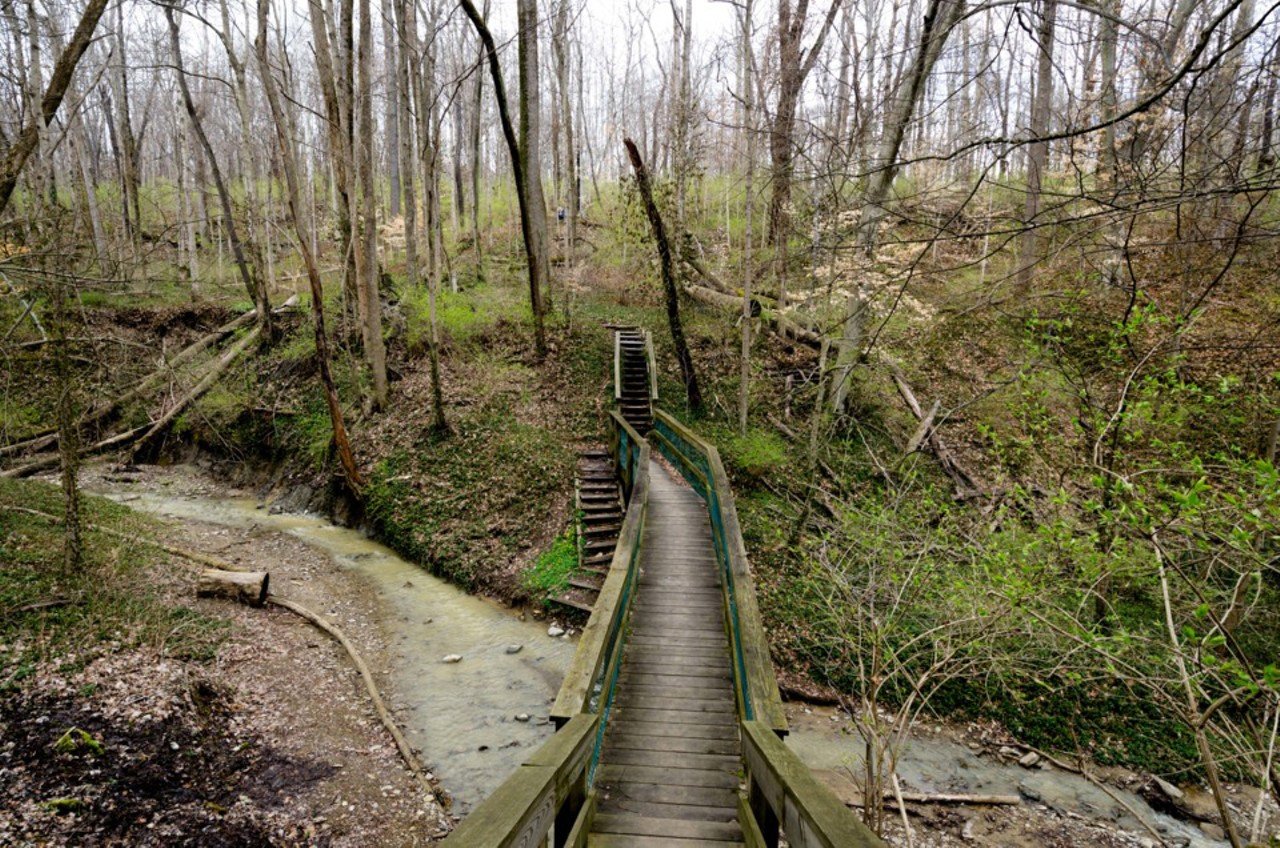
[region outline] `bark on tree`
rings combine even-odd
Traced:
[[[293,146],[286,132],[288,123],[268,58],[266,39],[269,0],[257,0],[258,32],[255,45],[259,69],[271,114],[285,178],[290,214],[309,282],[314,336],[320,377],[330,417],[334,443],[348,484],[355,491],[359,491],[364,482],[351,450],[342,409],[330,368],[331,359],[324,312],[323,286],[315,256],[312,251],[308,220],[301,199]]]
[[[76,68],[92,40],[95,29],[107,5],[107,0],[90,0],[67,47],[58,58],[37,110],[30,115],[27,123],[0,160],[0,215],[7,209],[19,177],[28,160],[37,147],[44,128],[51,124],[71,83]]]
[[[965,9],[962,0],[929,0],[918,45],[904,84],[898,87],[898,95],[891,106],[884,131],[873,162],[863,199],[863,205],[857,238],[859,247],[869,255],[873,255],[877,244],[879,226],[886,214],[885,203],[898,170],[898,160],[906,133],[925,89],[925,83],[955,23]]]
[[[546,311],[551,311],[553,299],[549,260],[546,206],[541,177],[540,134],[540,117],[541,103],[539,79],[538,42],[538,11],[537,0],[517,0],[520,122],[520,147],[522,162],[522,171],[532,232],[534,253],[533,260],[537,265],[543,295],[538,304]]]
[[[796,113],[805,81],[820,56],[824,44],[844,0],[833,0],[811,47],[806,51],[801,44],[808,17],[809,0],[799,0],[793,8],[791,0],[778,0],[778,93],[774,116],[769,136],[772,171],[771,177],[772,187],[769,210],[769,237],[775,249],[775,269],[781,298],[785,301],[790,225],[790,207],[794,177]]]
[[[221,169],[194,102],[188,83],[181,50],[180,34],[173,7],[165,5],[164,13],[168,26],[171,53],[175,66],[175,76],[191,126],[207,158],[218,195],[224,220],[224,226],[242,282],[257,309],[259,322],[264,330],[264,335],[270,339],[273,329],[270,305],[264,283],[255,268],[251,266],[237,228],[230,196]]]
[[[1043,174],[1048,164],[1049,142],[1042,138],[1048,133],[1053,94],[1054,52],[1054,35],[1057,11],[1057,0],[1042,0],[1041,19],[1038,36],[1039,46],[1035,91],[1030,118],[1030,132],[1035,140],[1028,146],[1027,183],[1023,222],[1024,229],[1021,235],[1016,282],[1017,291],[1024,292],[1029,290],[1034,269],[1040,258],[1040,233],[1039,218]]]
[[[383,340],[376,236],[377,202],[373,163],[375,141],[377,134],[374,117],[372,91],[372,33],[374,25],[371,0],[360,0],[360,28],[358,54],[358,107],[360,128],[356,145],[361,201],[360,232],[357,255],[358,295],[361,311],[361,326],[364,351],[372,380],[371,404],[375,411],[383,409],[387,402],[388,387],[385,346]]]
[[[413,111],[409,96],[412,90],[411,77],[418,64],[418,52],[416,46],[416,10],[414,0],[398,0],[395,4],[397,33],[401,47],[396,71],[398,78],[397,91],[401,101],[396,109],[400,123],[398,137],[401,147],[398,158],[401,169],[400,184],[403,195],[405,230],[406,284],[410,292],[419,285],[419,264],[417,248],[417,208],[414,181],[414,149],[410,116]],[[434,281],[428,281],[428,309],[429,331],[428,348],[431,388],[433,429],[443,433],[449,430],[445,416],[440,378],[438,324]],[[420,100],[417,108],[423,108]]]
[[[542,287],[543,271],[538,261],[535,244],[537,237],[527,195],[522,156],[510,115],[501,68],[494,40],[472,0],[459,0],[465,13],[474,26],[484,45],[495,90],[495,98],[505,139],[512,162],[529,279],[531,308],[534,324],[535,351],[539,357],[545,356],[546,350],[542,301]],[[545,214],[543,217],[542,242],[545,247]]]
[[[665,295],[668,323],[690,410],[696,415],[702,412],[703,402],[691,356],[684,334],[679,312],[679,297],[674,269],[674,261],[664,224],[653,197],[648,173],[636,144],[629,137],[624,142],[636,179],[658,250]]]

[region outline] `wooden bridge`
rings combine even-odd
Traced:
[[[551,714],[558,732],[459,825],[444,844],[458,848],[545,845],[599,848],[777,846],[781,832],[795,848],[870,848],[883,844],[805,767],[783,742],[787,729],[728,480],[716,449],[653,404],[652,346],[644,338],[621,331],[615,347],[616,394],[622,411],[610,414],[611,452],[628,505],[609,571]],[[637,351],[643,351],[645,369],[636,367]],[[637,385],[649,388],[642,402],[637,397]]]

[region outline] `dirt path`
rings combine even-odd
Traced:
[[[361,681],[342,648],[311,625],[280,608],[257,609],[194,597],[192,573],[175,563],[153,577],[167,599],[228,622],[226,637],[213,658],[203,661],[166,658],[162,646],[108,653],[79,668],[73,662],[39,672],[1,717],[9,739],[40,741],[0,755],[0,774],[22,801],[0,806],[0,843],[82,844],[411,846],[428,844],[446,831],[448,816],[434,798],[423,798],[373,711]],[[272,590],[331,618],[348,634],[380,681],[385,681],[388,648],[374,613],[375,600],[365,582],[339,569],[327,554],[285,534],[253,528],[241,530],[192,522],[168,522],[167,542],[271,574]],[[70,724],[71,718],[107,746],[98,766],[111,760],[127,775],[137,773],[141,762],[156,766],[171,752],[179,761],[165,766],[121,802],[109,768],[79,769],[64,761],[64,784],[48,784],[52,762],[40,727]],[[160,490],[174,494],[221,495],[197,479],[158,468],[126,473],[101,467],[86,473],[87,489]],[[85,808],[50,808],[50,795],[79,800]],[[228,750],[248,755],[231,763],[216,759]]]

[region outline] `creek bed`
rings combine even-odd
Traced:
[[[547,637],[546,623],[525,619],[498,603],[472,595],[432,575],[359,532],[308,514],[270,513],[251,498],[195,498],[136,491],[104,493],[145,513],[241,529],[287,533],[327,553],[340,568],[357,574],[372,587],[378,602],[378,620],[389,647],[390,696],[408,709],[397,716],[409,740],[454,799],[453,813],[463,815],[489,794],[518,766],[529,751],[554,733],[547,714],[576,646],[567,639]],[[450,655],[462,656],[460,662],[443,662]]]

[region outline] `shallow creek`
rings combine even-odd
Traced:
[[[371,584],[379,603],[379,622],[389,642],[393,699],[409,708],[399,716],[407,736],[454,799],[453,812],[462,816],[497,787],[533,748],[554,732],[547,713],[576,647],[570,640],[548,638],[545,623],[521,620],[516,613],[496,603],[469,594],[398,557],[394,552],[357,531],[334,525],[320,517],[303,514],[271,514],[251,498],[199,499],[138,492],[108,494],[143,512],[231,527],[285,532],[329,553],[338,566],[357,573]],[[460,654],[460,662],[444,663],[443,657]],[[522,645],[516,654],[507,650]]]
[[[547,713],[576,647],[571,641],[547,637],[545,623],[522,619],[502,605],[467,594],[360,533],[308,514],[271,514],[251,498],[194,498],[135,491],[104,493],[152,514],[237,528],[286,532],[328,553],[338,565],[368,580],[380,604],[379,621],[388,639],[394,699],[409,708],[401,717],[406,734],[454,798],[454,812],[463,816],[502,782],[531,749],[553,733]],[[1145,833],[1140,824],[1112,798],[1084,778],[1056,769],[1027,769],[979,755],[944,734],[915,733],[900,759],[899,772],[905,791],[1023,795],[1025,801],[1091,820],[1106,820],[1134,834]],[[833,709],[788,705],[791,722],[790,746],[812,768],[845,775],[860,768],[862,741],[846,717]],[[1161,832],[1197,848],[1221,846],[1194,827],[1152,810],[1139,796],[1113,789]],[[442,662],[451,653],[463,656],[459,663]]]
[[[1052,767],[1030,769],[1000,761],[992,755],[981,756],[947,735],[925,732],[915,732],[905,745],[898,764],[898,775],[905,792],[1010,795],[1022,795],[1024,803],[1039,803],[1061,814],[1073,814],[1090,821],[1109,821],[1115,826],[1138,836],[1148,833],[1122,805],[1084,777]],[[791,730],[787,743],[810,768],[837,772],[833,782],[843,784],[848,769],[859,775],[863,763],[863,740],[846,716],[830,708],[797,708],[787,705]],[[1199,828],[1153,810],[1143,798],[1125,790],[1109,787],[1165,837],[1182,838],[1181,844],[1204,848],[1226,845],[1204,835]],[[848,789],[837,794],[851,794],[851,782]]]

